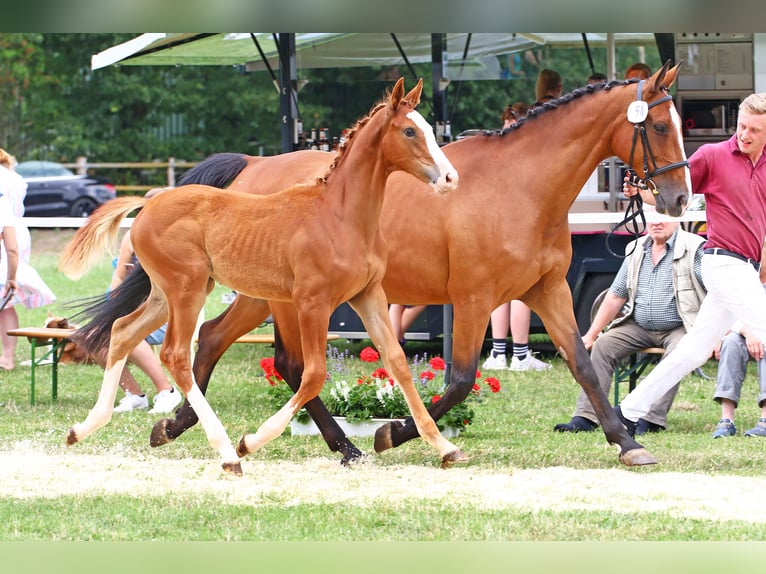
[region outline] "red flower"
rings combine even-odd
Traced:
[[[389,378],[390,377],[385,368],[379,368],[372,372],[371,376],[376,379],[385,380]]]
[[[380,356],[378,352],[368,346],[363,349],[360,353],[360,359],[365,362],[375,362],[379,360]]]
[[[480,386],[476,383],[473,384],[472,390],[475,394],[479,394],[481,390]]]
[[[475,376],[476,380],[477,379],[481,378],[481,372],[478,370],[477,369]]]
[[[501,384],[499,380],[494,377],[488,377],[483,381],[489,386],[492,393],[498,393],[501,389]]]
[[[435,378],[435,374],[433,372],[429,371],[424,371],[420,373],[419,377],[421,381],[424,380],[432,380]]]
[[[436,371],[440,371],[445,370],[446,364],[444,360],[440,357],[433,357],[429,362],[430,367]]]
[[[279,374],[274,365],[274,358],[264,358],[260,360],[260,365],[263,370],[266,377],[270,385],[275,386],[278,382],[283,380],[283,377]]]
[[[432,404],[438,402],[441,398],[441,396],[439,395],[433,395],[431,398],[431,400]]]

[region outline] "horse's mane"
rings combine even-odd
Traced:
[[[389,90],[384,97],[380,99],[377,103],[373,105],[368,113],[365,117],[359,119],[348,131],[344,143],[338,147],[338,154],[328,169],[326,173],[322,178],[318,178],[318,182],[326,182],[327,178],[339,164],[349,147],[354,136],[363,126],[367,124],[376,113],[385,108],[388,104],[391,89]],[[407,103],[411,105],[413,103],[403,98],[402,103]]]
[[[545,113],[577,100],[584,96],[588,96],[600,91],[607,91],[616,86],[620,86],[638,82],[637,78],[627,80],[613,80],[607,83],[600,83],[583,86],[567,93],[558,98],[546,101],[539,105],[530,107],[526,115],[518,119],[516,123],[502,130],[487,130],[482,133],[486,136],[501,135],[520,129],[528,122],[537,118]]]

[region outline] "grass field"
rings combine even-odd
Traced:
[[[640,440],[660,462],[655,466],[629,469],[619,464],[616,449],[607,445],[601,432],[572,435],[551,432],[555,423],[569,420],[578,389],[560,357],[549,357],[555,368],[543,373],[491,373],[501,379],[503,390],[476,408],[475,423],[454,441],[472,459],[466,464],[440,471],[437,453],[419,439],[382,454],[373,454],[372,439],[354,440],[369,456],[366,463],[343,469],[319,437],[290,436],[289,431],[243,461],[244,478],[222,475],[217,457],[198,425],[170,445],[153,450],[148,444],[149,430],[159,416],[141,412],[115,415],[108,425],[74,447],[64,447],[65,432],[73,422],[83,420],[95,400],[103,372],[96,366],[63,366],[60,371],[59,401],[51,403],[47,369],[40,369],[37,406],[29,405],[29,368],[22,366],[0,375],[0,494],[0,541],[57,540],[80,541],[485,541],[750,541],[766,539],[764,441],[739,436],[714,442],[709,436],[720,414],[711,397],[715,383],[693,375],[685,378],[669,417],[669,430]],[[267,345],[236,345],[224,355],[214,375],[208,398],[235,443],[244,432],[253,432],[271,413],[259,360],[273,352]],[[82,281],[70,282],[56,270],[56,258],[71,232],[46,230],[33,232],[33,264],[59,297],[50,312],[68,314],[66,302],[103,292],[112,270],[109,256]],[[746,428],[758,417],[754,364],[744,389],[738,424]],[[219,285],[207,301],[206,317],[213,317],[224,308],[221,297],[227,290]],[[22,326],[42,325],[47,310],[19,310]],[[18,341],[17,363],[29,358],[27,341]],[[415,346],[415,352],[439,353],[439,346]],[[335,342],[357,353],[360,343]],[[717,365],[710,361],[704,371],[714,376]],[[146,391],[152,385],[136,372]]]

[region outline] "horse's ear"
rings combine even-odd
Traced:
[[[403,98],[411,104],[413,108],[417,107],[420,101],[422,91],[423,81],[421,77],[417,84],[417,85]]]
[[[667,60],[663,66],[652,76],[649,83],[651,86],[651,92],[654,93],[658,92],[664,89],[667,90],[672,86],[676,79],[679,69],[683,63],[683,61],[679,62],[679,64],[671,68],[671,61]]]
[[[397,109],[404,95],[404,79],[400,78],[396,83],[390,94],[389,101],[391,107],[395,110]]]

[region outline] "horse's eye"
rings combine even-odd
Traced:
[[[667,133],[667,126],[663,123],[657,123],[659,124],[654,124],[654,129],[657,134],[661,135]]]
[[[409,127],[404,129],[404,135],[409,138],[415,137],[417,131],[413,128]]]

